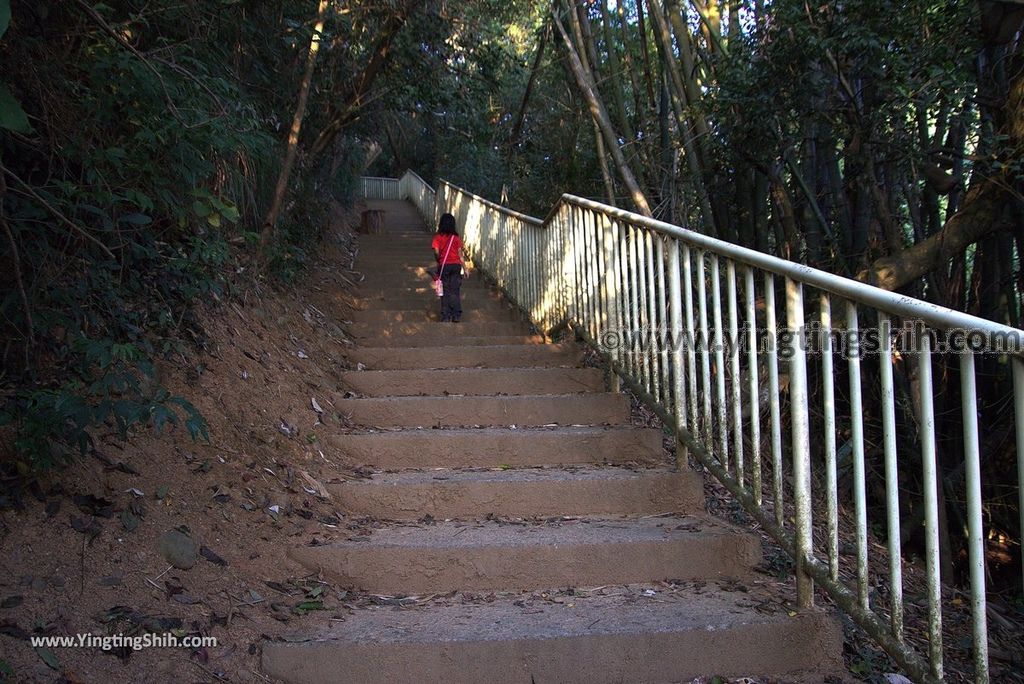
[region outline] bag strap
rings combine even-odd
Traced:
[[[450,250],[456,236],[452,235],[450,238],[443,257],[439,263],[438,274],[438,279],[440,279],[446,260],[450,252]]]

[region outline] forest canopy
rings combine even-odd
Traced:
[[[658,0],[569,3],[421,0],[342,2],[331,0],[159,2],[136,0],[36,2],[0,0],[0,219],[3,229],[3,421],[13,430],[19,468],[30,470],[89,446],[89,426],[107,424],[120,430],[182,422],[199,438],[205,427],[186,397],[169,396],[154,375],[153,361],[205,343],[192,309],[197,302],[230,296],[239,278],[292,279],[321,237],[328,202],[350,203],[360,174],[397,175],[410,167],[432,182],[441,177],[527,212],[543,215],[562,191],[592,197],[716,236],[1017,326],[1023,280],[1019,256],[1024,230],[1021,155],[1024,120],[1021,37],[1024,6],[1014,2],[935,1]]]

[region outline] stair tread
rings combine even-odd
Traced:
[[[381,643],[514,640],[686,630],[717,631],[743,625],[786,622],[792,619],[782,604],[766,605],[747,592],[703,591],[692,588],[679,588],[668,591],[659,586],[622,596],[572,596],[556,603],[542,600],[523,601],[517,597],[501,597],[493,601],[450,605],[430,605],[428,609],[395,611],[393,606],[375,606],[355,611],[339,626],[308,635],[311,642],[334,641],[356,643]],[[802,614],[815,622],[820,613],[810,611]]]
[[[547,424],[538,426],[494,426],[437,428],[420,426],[388,428],[366,427],[345,433],[343,438],[373,438],[377,440],[405,440],[412,436],[428,439],[443,435],[447,437],[477,437],[481,436],[526,437],[545,435],[567,439],[574,436],[606,436],[611,433],[662,433],[660,429],[626,424],[616,425],[566,425]]]
[[[429,525],[389,525],[372,531],[370,535],[358,537],[358,541],[341,541],[326,546],[354,548],[378,547],[425,548],[429,549],[484,547],[567,546],[679,541],[702,536],[735,536],[747,533],[706,517],[680,515],[662,518],[610,518],[606,517],[578,518],[535,524],[511,524],[492,521],[440,522]]]
[[[578,467],[487,469],[481,470],[437,468],[433,469],[392,473],[375,473],[368,479],[346,481],[338,487],[369,486],[388,486],[438,484],[480,483],[601,481],[632,480],[661,476],[675,476],[677,472],[664,468],[628,468],[612,466],[588,467]]]

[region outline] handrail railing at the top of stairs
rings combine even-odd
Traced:
[[[436,211],[455,214],[475,261],[545,330],[565,321],[598,346],[622,377],[676,429],[683,448],[709,468],[796,560],[798,603],[810,606],[816,582],[918,682],[943,681],[942,606],[940,583],[937,447],[932,365],[944,355],[959,366],[962,456],[965,462],[970,589],[976,682],[988,681],[983,508],[975,365],[980,353],[1003,350],[1011,365],[1018,455],[1024,454],[1024,331],[878,288],[582,198],[565,194],[544,221],[507,209],[443,181],[438,186]],[[897,465],[902,458],[921,465],[927,606],[928,642],[911,645],[904,631],[903,570],[900,523],[901,491]],[[864,392],[880,386],[877,409],[884,474],[880,476],[886,511],[887,552],[869,559],[867,487]],[[840,502],[853,510],[854,555],[851,563],[839,555]],[[839,452],[848,450],[853,478],[852,495],[842,497],[838,485]],[[886,599],[870,595],[869,568],[885,576]],[[896,394],[913,414],[897,435]],[[812,492],[811,458],[822,464],[825,483]],[[812,513],[824,519],[819,550],[812,535]],[[871,380],[865,380],[861,357],[874,353],[879,361],[866,366]],[[839,579],[847,561],[855,578],[849,585]],[[896,368],[913,382],[895,385]],[[787,502],[786,470],[792,477],[791,503]],[[783,413],[788,410],[788,440],[783,439]],[[1024,479],[1024,463],[1018,457],[1018,486]],[[813,385],[816,419],[809,419]],[[762,473],[762,454],[771,465]]]

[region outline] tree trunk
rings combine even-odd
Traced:
[[[319,0],[317,16],[308,52],[297,104],[289,134],[284,157],[272,201],[262,228],[259,252],[263,254],[272,236],[284,202],[291,173],[297,156],[299,137],[307,105],[317,54],[319,50],[326,12],[330,0]]]
[[[509,145],[513,149],[519,144],[529,101],[533,91],[545,50],[549,27],[546,23],[539,36],[535,55],[531,70],[511,135]]]
[[[422,0],[407,0],[405,4],[389,16],[381,30],[380,35],[361,74],[352,81],[353,85],[339,98],[342,103],[340,107],[334,108],[327,123],[317,136],[309,150],[309,157],[316,157],[325,150],[345,127],[357,118],[358,112],[377,77],[387,64],[392,44],[410,15]]]
[[[638,211],[645,216],[653,216],[648,200],[640,188],[632,171],[619,148],[618,137],[613,128],[606,109],[592,81],[592,76],[586,71],[574,46],[557,15],[557,9],[552,8],[553,19],[565,45],[569,59],[569,64],[581,93],[586,101],[592,117],[599,127],[619,173]],[[571,10],[569,16],[571,21],[576,15]]]

